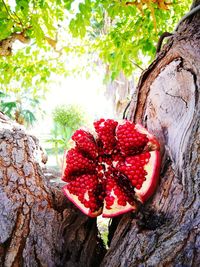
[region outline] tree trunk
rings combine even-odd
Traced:
[[[127,105],[130,101],[130,97],[134,94],[135,91],[134,80],[133,74],[128,80],[124,75],[123,72],[120,72],[119,76],[113,81],[108,84],[106,88],[105,96],[109,99],[111,100],[111,105],[112,105],[115,117],[116,118],[121,119],[123,115],[123,113]]]
[[[8,267],[31,266],[71,266],[75,267],[86,266],[98,266],[100,260],[104,251],[97,234],[96,220],[88,218],[82,214],[66,200],[61,191],[60,185],[52,184],[46,180],[41,169],[41,159],[44,158],[37,139],[29,135],[19,126],[10,121],[0,112],[0,217],[0,266]]]
[[[200,187],[200,103],[199,99],[200,93],[200,14],[198,13],[188,19],[179,26],[178,30],[159,54],[156,59],[142,76],[137,89],[138,93],[137,102],[134,97],[130,107],[129,120],[140,122],[156,135],[160,141],[163,158],[160,182],[155,195],[135,213],[128,213],[113,220],[109,235],[110,247],[101,264],[102,267],[164,266],[200,266]],[[64,198],[59,184],[52,184],[45,179],[40,166],[41,152],[38,141],[23,130],[9,121],[4,115],[0,114],[0,260],[0,266],[44,266],[97,267],[103,257],[105,250],[99,239],[95,219],[88,218],[82,214]]]
[[[160,182],[156,192],[152,199],[141,208],[137,214],[125,214],[118,223],[111,228],[114,232],[110,247],[101,265],[102,267],[165,266],[200,266],[200,159],[200,35],[200,11],[181,24],[176,32],[151,65],[143,74],[139,82],[137,104],[132,101],[129,116],[130,120],[141,123],[157,136],[160,141],[163,158]]]

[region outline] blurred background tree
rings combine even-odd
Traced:
[[[56,158],[57,165],[59,165],[60,164],[58,156],[59,154],[63,155],[63,152],[71,147],[72,143],[69,142],[73,132],[83,125],[85,121],[84,115],[82,111],[76,106],[72,105],[60,105],[62,106],[57,106],[53,111],[52,118],[53,116],[53,127],[51,130],[51,137],[46,141],[51,144],[51,148],[55,154]]]

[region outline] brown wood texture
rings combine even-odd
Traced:
[[[63,194],[60,186],[55,183],[51,184],[44,176],[41,167],[41,161],[43,157],[43,153],[36,138],[28,134],[18,125],[12,122],[0,112],[0,266],[4,267],[35,266],[71,266],[75,267],[84,266],[97,266],[102,256],[104,249],[98,237],[98,233],[95,219],[90,219],[82,214],[67,201]]]
[[[85,216],[66,200],[62,193],[60,184],[50,183],[45,177],[42,171],[41,162],[44,158],[43,153],[36,138],[30,135],[19,126],[0,113],[0,266],[10,267],[27,266],[42,266],[97,267],[101,263],[101,267],[168,266],[186,267],[191,266],[200,266],[200,100],[200,14],[198,13],[188,19],[181,24],[177,31],[157,56],[155,60],[143,74],[137,88],[137,93],[132,100],[130,107],[129,119],[136,122],[140,122],[156,135],[161,143],[162,163],[160,182],[154,196],[144,205],[140,207],[138,213],[128,213],[113,220],[110,227],[109,240],[109,248],[104,258],[105,249],[99,238],[95,219],[91,219]],[[200,4],[199,0],[193,4]]]
[[[130,120],[141,123],[157,136],[161,144],[162,162],[162,167],[160,181],[155,195],[143,206],[139,210],[137,214],[125,214],[114,228],[114,232],[109,249],[101,265],[105,267],[161,266],[200,266],[200,142],[200,26],[200,11],[180,25],[177,31],[157,56],[155,60],[143,74],[139,82],[137,99],[134,98],[131,104],[129,116]]]

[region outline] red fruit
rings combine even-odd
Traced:
[[[91,217],[97,217],[100,213],[104,217],[113,217],[131,210],[136,210],[136,199],[143,203],[153,194],[156,188],[159,176],[160,160],[159,144],[155,137],[148,132],[143,126],[127,121],[120,124],[113,120],[107,120],[101,119],[93,124],[97,133],[97,137],[96,142],[91,134],[83,130],[77,130],[72,138],[77,145],[66,154],[66,165],[63,178],[67,183],[64,187],[64,191],[66,195],[82,212]]]
[[[82,153],[77,150],[77,148],[73,148],[69,150],[66,156],[66,167],[64,173],[63,180],[66,181],[71,180],[71,177],[74,176],[80,175],[82,174],[95,173],[96,165],[93,161],[83,156]]]
[[[153,195],[157,186],[159,175],[161,161],[160,156],[160,152],[157,150],[149,152],[150,156],[149,163],[144,166],[144,169],[146,172],[147,173],[145,178],[146,178],[141,187],[142,188],[136,188],[135,191],[136,196],[139,201],[143,203],[151,196]]]
[[[117,127],[116,134],[118,141],[118,145],[120,150],[122,154],[127,155],[135,154],[140,152],[143,151],[144,148],[148,142],[147,134],[139,132],[133,123],[128,121],[125,121],[125,122]]]
[[[105,154],[111,154],[116,145],[117,140],[116,139],[115,134],[115,130],[118,124],[116,121],[110,119],[104,120],[105,119],[101,119],[98,121],[94,122],[94,126],[99,138],[103,145],[103,150]]]
[[[125,190],[121,187],[119,186],[118,181],[119,177],[116,177],[108,176],[105,191],[106,191],[106,195],[104,199],[104,205],[103,212],[102,216],[106,218],[107,217],[108,218],[116,216],[127,212],[132,210],[136,210],[136,206],[134,201],[131,197],[127,195]]]
[[[98,180],[96,175],[83,175],[78,177],[74,180],[68,183],[63,187],[63,191],[70,201],[74,203],[78,208],[82,210],[82,212],[86,214],[91,217],[95,217],[101,214],[102,208],[102,200],[100,196],[101,191],[98,190]]]
[[[144,152],[144,153],[137,155],[130,156],[126,157],[125,161],[123,162],[119,162],[116,167],[117,170],[119,171],[129,179],[131,183],[135,188],[139,189],[141,188],[143,183],[146,179],[147,171],[146,173],[145,166],[148,165],[150,157],[151,157],[150,152]]]
[[[80,150],[85,153],[90,157],[93,159],[97,157],[98,153],[98,148],[95,142],[95,140],[92,134],[82,129],[78,129],[74,134],[73,133],[72,140],[76,142],[76,147]]]
[[[125,161],[117,164],[116,169],[121,173],[127,177],[134,188],[135,194],[138,200],[142,202],[143,203],[153,194],[156,188],[159,175],[160,163],[160,155],[159,151],[152,151],[148,152],[145,152],[141,154],[126,157]]]
[[[136,124],[135,126],[136,130],[142,134],[145,134],[146,135],[148,139],[148,143],[146,145],[146,150],[151,151],[160,150],[160,146],[158,140],[151,134],[140,124]]]
[[[158,140],[151,134],[141,125],[140,124],[136,124],[135,126],[137,130],[141,133],[146,134],[147,137],[149,141],[148,142],[145,148],[145,150],[149,151],[151,156],[150,157],[148,164],[145,165],[144,168],[147,173],[145,182],[143,183],[141,188],[139,189],[135,189],[136,195],[139,201],[143,203],[155,192],[157,185],[159,177],[160,167],[161,163],[160,152],[160,146]]]

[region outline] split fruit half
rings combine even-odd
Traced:
[[[72,139],[75,143],[74,148],[70,149],[65,156],[63,170],[63,179],[66,183],[63,189],[66,196],[71,201],[84,213],[89,216],[95,217],[101,214],[104,217],[113,217],[136,209],[138,200],[143,203],[153,194],[156,188],[159,177],[160,159],[159,144],[155,137],[148,132],[144,127],[126,120],[119,123],[111,119],[101,119],[93,123],[96,132],[94,136],[86,130],[80,129],[73,134]]]

